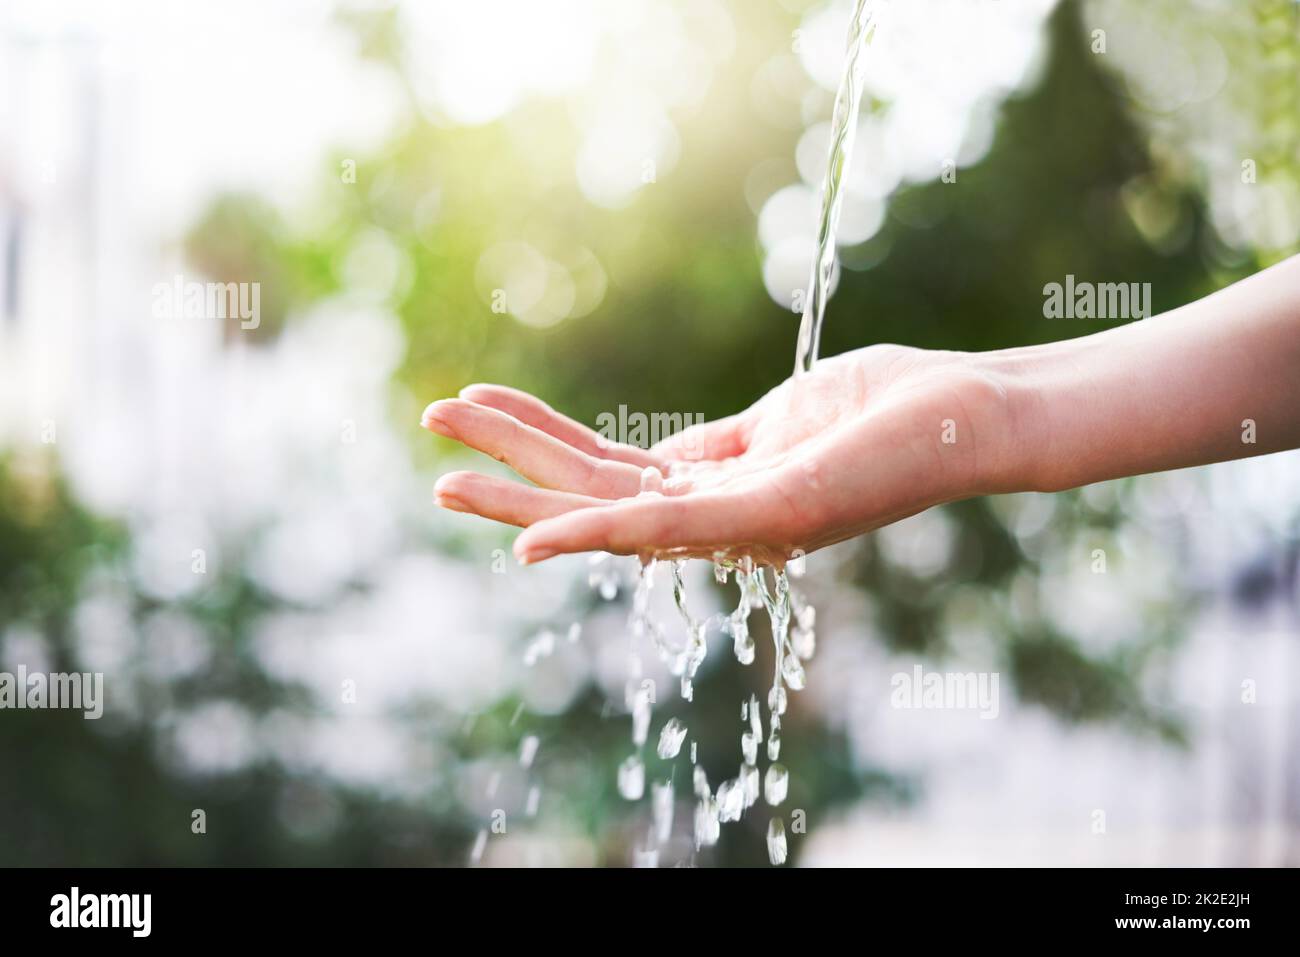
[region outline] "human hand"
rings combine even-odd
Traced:
[[[902,518],[939,503],[1002,489],[1009,467],[1011,406],[1002,380],[977,355],[875,345],[819,362],[810,375],[783,382],[743,413],[687,429],[647,450],[611,442],[524,392],[496,385],[473,385],[457,398],[432,403],[422,418],[426,428],[494,456],[537,485],[529,486],[474,472],[454,472],[440,478],[435,490],[438,505],[525,527],[513,550],[525,565],[563,553],[597,550],[626,554],[740,558],[775,564]]]

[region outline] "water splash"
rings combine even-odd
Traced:
[[[691,788],[695,797],[694,842],[697,852],[718,842],[721,825],[737,821],[763,800],[772,807],[783,803],[788,793],[789,771],[777,762],[781,749],[781,722],[788,705],[788,693],[802,689],[807,682],[803,662],[814,647],[809,639],[816,617],[811,605],[792,587],[784,569],[757,567],[748,559],[730,560],[720,557],[714,562],[715,580],[720,583],[735,582],[738,593],[736,610],[701,620],[689,611],[685,561],[667,562],[679,628],[666,628],[651,616],[649,606],[658,563],[653,560],[642,562],[636,577],[629,620],[632,641],[625,703],[632,716],[632,742],[636,750],[619,766],[618,791],[626,800],[641,800],[646,790],[646,768],[642,753],[647,742],[653,702],[653,683],[642,675],[637,641],[648,640],[673,674],[681,677],[683,698],[691,700],[694,680],[707,652],[707,639],[711,629],[730,634],[738,649],[748,647],[748,654],[736,654],[743,663],[752,663],[755,657],[748,619],[753,610],[762,608],[768,616],[774,653],[771,684],[766,699],[770,718],[766,730],[758,693],[741,702],[740,765],[735,777],[723,780],[714,792],[698,759],[698,741],[690,740]],[[671,777],[650,787],[650,822],[644,842],[638,840],[631,850],[633,862],[641,866],[657,866],[661,849],[671,834],[674,788]],[[680,756],[689,732],[684,720],[673,716],[660,729],[656,751],[661,760],[674,761]],[[759,766],[763,743],[769,765],[764,775]]]
[[[836,235],[842,200],[842,181],[851,157],[865,73],[865,51],[875,35],[881,6],[878,0],[857,0],[847,37],[845,67],[833,108],[831,137],[826,172],[822,186],[817,249],[799,329],[796,352],[795,377],[811,372],[817,358],[821,330],[836,260]]]

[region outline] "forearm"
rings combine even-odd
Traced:
[[[984,354],[983,359],[1007,388],[1009,441],[992,484],[1002,488],[1053,491],[1124,476],[1197,465],[1300,447],[1300,257],[1295,257],[1206,298],[1153,318],[1085,337],[1035,347]]]

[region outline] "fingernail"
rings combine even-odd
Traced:
[[[452,495],[440,492],[435,492],[435,504],[440,507],[446,509],[459,512],[468,512],[469,510],[463,501]]]
[[[447,419],[444,413],[446,400],[439,400],[429,405],[425,410],[421,419],[422,427],[450,438],[459,440],[459,436]]]
[[[533,546],[515,554],[520,564],[525,566],[537,563],[553,557],[559,553],[555,550],[547,547],[537,546]]]

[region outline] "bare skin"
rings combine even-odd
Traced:
[[[944,502],[993,493],[1059,490],[1118,477],[1300,448],[1300,256],[1203,299],[1157,317],[1081,338],[1025,348],[981,353],[934,352],[891,345],[874,346],[820,361],[811,375],[786,381],[740,414],[685,430],[648,450],[611,443],[532,396],[504,386],[474,385],[425,409],[423,426],[502,460],[534,486],[467,471],[445,474],[434,489],[438,505],[524,527],[513,551],[525,565],[565,553],[602,550],[619,554],[751,557],[778,566],[796,551],[811,552]]]

